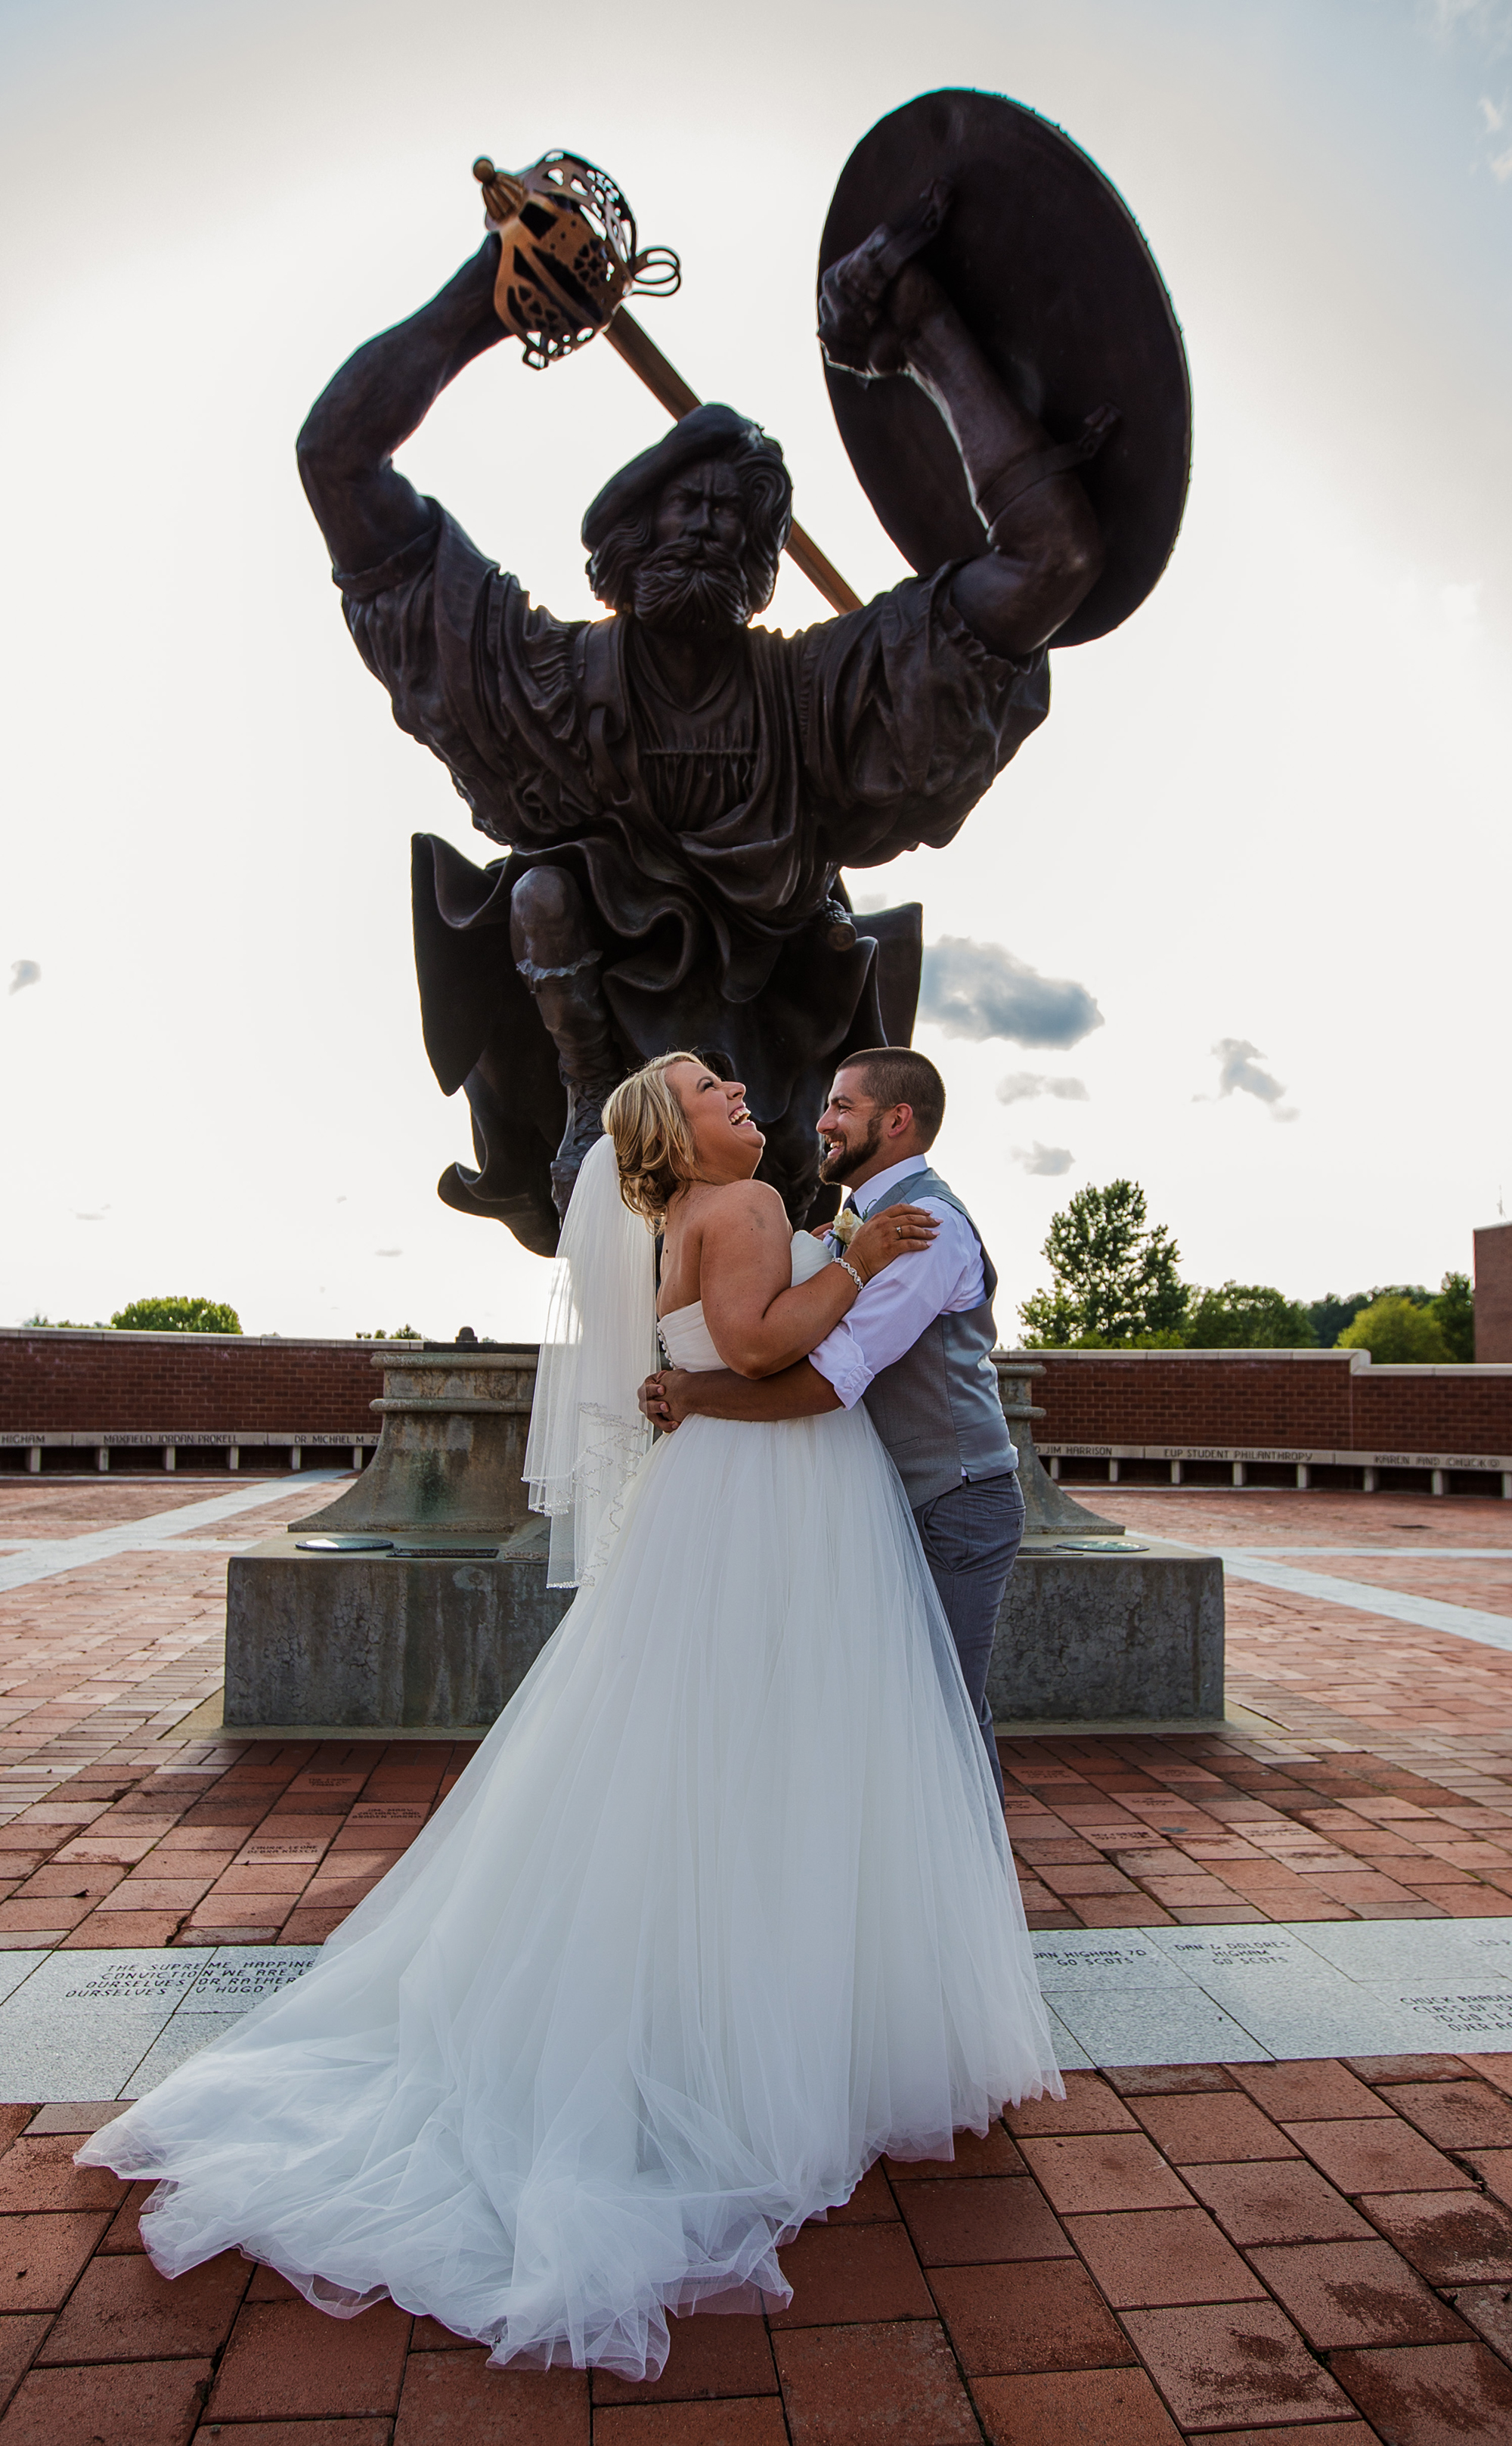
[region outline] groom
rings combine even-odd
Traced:
[[[832,1245],[838,1250],[847,1214],[865,1217],[898,1203],[923,1205],[941,1224],[931,1249],[887,1267],[868,1282],[844,1320],[806,1359],[764,1380],[721,1371],[663,1370],[642,1386],[641,1407],[653,1423],[669,1432],[695,1414],[755,1422],[815,1416],[862,1400],[900,1475],[953,1637],[1000,1797],[1002,1780],[985,1687],[999,1608],[1023,1531],[1024,1506],[992,1360],[996,1273],[969,1214],[926,1160],[945,1113],[944,1084],[931,1062],[911,1048],[888,1047],[852,1054],[836,1073],[817,1130],[824,1150],[820,1176],[849,1191]]]

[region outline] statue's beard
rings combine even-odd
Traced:
[[[738,559],[719,546],[677,541],[660,545],[646,555],[634,573],[631,609],[647,627],[685,633],[705,633],[745,627],[752,608],[745,573]]]

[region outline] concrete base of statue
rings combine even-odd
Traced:
[[[384,1370],[381,1443],[362,1479],[323,1512],[230,1561],[224,1728],[249,1735],[479,1736],[500,1713],[567,1609],[571,1592],[546,1589],[546,1524],[526,1515],[519,1476],[536,1353],[478,1346],[374,1355]],[[988,1693],[1001,1731],[1203,1729],[1223,1720],[1223,1598],[1220,1558],[1133,1537],[1080,1506],[1047,1476],[1034,1447],[1029,1383],[1043,1370],[1030,1358],[1004,1354],[996,1362],[1026,1499],[1026,1535],[1000,1616]]]
[[[988,1696],[999,1731],[1210,1729],[1223,1718],[1223,1591],[1222,1560],[1168,1545],[1130,1539],[1128,1553],[1077,1554],[1049,1537],[1025,1536],[1001,1611],[988,1683]]]
[[[1044,1413],[1029,1401],[1030,1386],[1045,1368],[1024,1353],[996,1356],[1001,1400],[1018,1455],[1026,1515],[1025,1535],[1001,1609],[987,1693],[999,1732],[1201,1730],[1222,1722],[1224,1710],[1224,1607],[1221,1558],[1165,1542],[1129,1537],[1120,1524],[1090,1512],[1048,1476],[1035,1446],[1033,1421]]]
[[[301,1550],[304,1525],[231,1560],[224,1723],[228,1731],[345,1735],[362,1732],[481,1735],[500,1713],[553,1631],[571,1593],[546,1590],[546,1524],[533,1522],[501,1539],[492,1556],[423,1552],[424,1539],[405,1540],[406,1552],[328,1553]]]

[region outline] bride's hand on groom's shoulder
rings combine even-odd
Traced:
[[[846,1253],[849,1262],[868,1279],[898,1257],[931,1248],[939,1228],[938,1219],[922,1207],[901,1203],[868,1218],[854,1232]]]

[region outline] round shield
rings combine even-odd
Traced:
[[[934,180],[948,180],[953,198],[942,229],[918,257],[940,280],[995,368],[1056,444],[1073,441],[1090,413],[1111,405],[1121,421],[1098,453],[1076,469],[1100,521],[1107,559],[1098,582],[1053,641],[1056,648],[1098,638],[1127,619],[1157,583],[1179,532],[1190,468],[1190,386],[1181,332],[1159,272],[1132,215],[1096,166],[1057,127],[1007,98],[960,88],[923,95],[877,123],[852,153],[838,183],[822,236],[819,276],[884,223],[902,224]],[[851,464],[888,535],[921,574],[985,550],[985,537],[953,442],[932,402],[905,376],[868,382],[827,365],[831,405]]]

